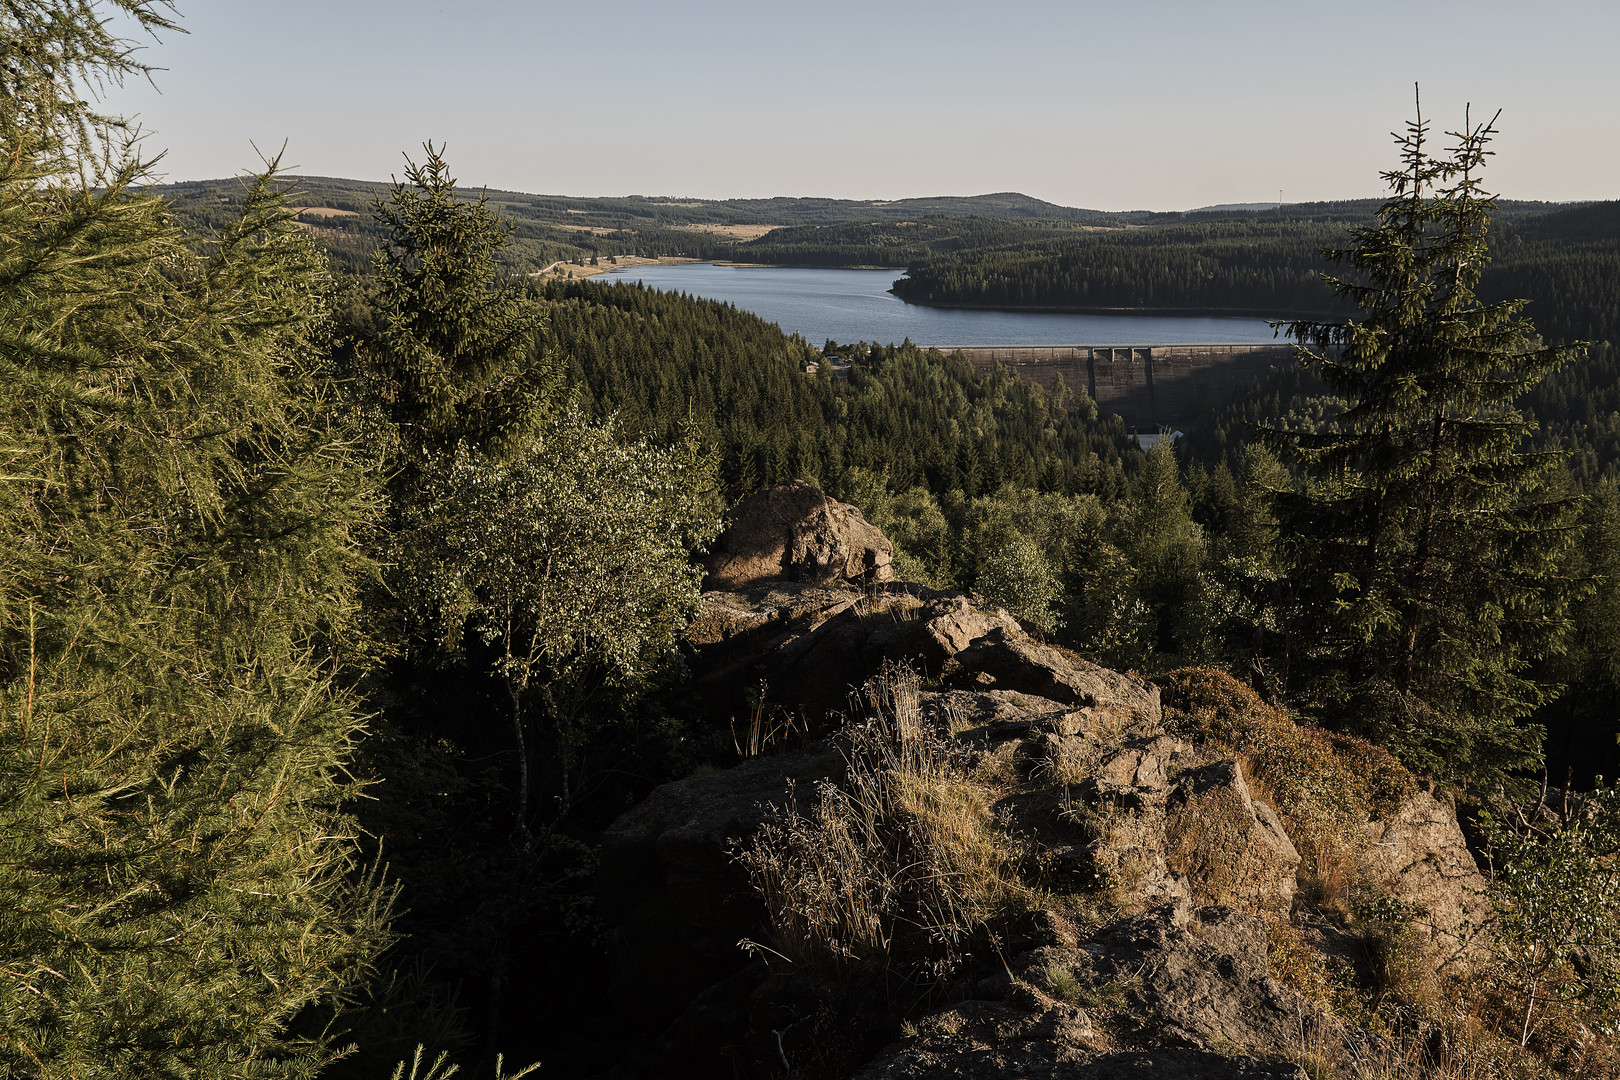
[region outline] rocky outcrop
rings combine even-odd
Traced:
[[[705,563],[711,588],[733,589],[769,580],[784,580],[814,584],[851,583],[877,583],[892,580],[893,545],[878,528],[866,522],[857,508],[831,499],[810,483],[800,481],[761,492],[744,501],[729,514],[727,527]]]
[[[717,720],[739,715],[764,681],[770,700],[811,721],[846,709],[849,693],[891,662],[906,663],[929,678],[940,677],[963,689],[1024,694],[1095,712],[1103,722],[1123,726],[1160,724],[1159,690],[1142,680],[1102,668],[1061,649],[1033,640],[1007,612],[981,605],[963,594],[896,582],[860,589],[773,579],[734,589],[713,589],[703,594],[703,608],[689,631],[696,688]]]
[[[1321,1031],[1320,1043],[1337,1052],[1344,1033],[1301,996],[1270,977],[1266,930],[1260,918],[1220,907],[1193,908],[1184,902],[1165,904],[1084,935],[1058,916],[1048,920],[1047,940],[1009,959],[1005,971],[979,981],[973,998],[928,1014],[913,1025],[915,1033],[890,1045],[857,1075],[860,1079],[944,1077],[983,1080],[1032,1075],[1092,1080],[1120,1077],[1195,1078],[1303,1078],[1305,1074],[1289,1060],[1303,1032]]]
[[[836,505],[806,485],[793,485],[737,515],[739,539],[724,554],[690,634],[695,687],[702,708],[721,721],[753,706],[791,711],[800,732],[850,709],[852,692],[897,661],[922,674],[918,714],[995,791],[994,816],[1017,841],[1053,903],[952,969],[944,996],[955,1003],[905,1022],[882,988],[744,957],[737,942],[769,940],[764,918],[733,855],[775,807],[809,803],[815,781],[843,777],[845,736],[830,735],[803,752],[755,757],[729,769],[665,785],[609,828],[602,845],[598,897],[610,938],[618,996],[643,1030],[660,1031],[649,1069],[659,1075],[858,1075],[862,1077],[1128,1077],[1295,1078],[1304,1048],[1318,1063],[1355,1058],[1359,1035],[1277,980],[1270,951],[1279,939],[1321,949],[1353,932],[1318,912],[1302,927],[1295,876],[1301,860],[1282,821],[1229,747],[1190,728],[1167,732],[1157,687],[1028,636],[1014,618],[969,596],[880,580],[876,542],[832,540]],[[1466,956],[1465,929],[1480,879],[1450,806],[1424,791],[1366,829],[1360,882],[1409,905],[1439,955]]]
[[[1254,913],[1285,915],[1294,895],[1300,858],[1273,809],[1251,797],[1239,763],[1230,759],[1210,760],[1207,753],[1152,728],[1122,738],[1089,710],[1063,712],[1025,733],[1022,752],[1040,759],[1033,769],[1066,779],[1060,816],[1075,836],[1053,838],[1049,856],[1082,886],[1107,889],[1117,903],[1130,906],[1170,899],[1185,900],[1200,906],[1223,905]],[[1003,720],[1000,729],[1012,733],[1012,722]]]
[[[762,683],[770,700],[797,715],[815,721],[846,708],[849,689],[862,684],[876,668],[864,647],[868,634],[854,607],[863,599],[859,591],[784,581],[770,581],[735,590],[706,592],[702,610],[689,631],[695,677],[691,688],[705,712],[722,724],[730,717],[744,716],[758,702]]]
[[[1362,855],[1362,872],[1367,882],[1379,891],[1412,906],[1417,912],[1411,923],[1426,935],[1442,968],[1467,963],[1478,947],[1477,939],[1484,916],[1482,894],[1486,884],[1470,852],[1453,807],[1425,790],[1407,799],[1392,815],[1367,825],[1368,844]]]

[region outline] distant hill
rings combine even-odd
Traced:
[[[907,215],[944,215],[998,218],[1021,218],[1070,221],[1075,220],[1109,219],[1119,216],[1108,212],[1067,207],[1012,192],[965,197],[943,196],[907,199],[890,202],[871,202],[864,205],[872,209]]]
[[[1278,202],[1246,202],[1244,203],[1227,203],[1204,206],[1192,209],[1187,213],[1203,213],[1241,211],[1258,211],[1279,209],[1285,204]]]
[[[893,200],[857,200],[805,197],[715,200],[668,196],[582,197],[521,193],[466,185],[462,188],[471,198],[483,193],[490,201],[524,219],[553,221],[560,226],[698,225],[818,225],[885,220],[900,221],[920,216],[939,215],[1079,221],[1127,219],[1136,215],[1066,207],[1012,192],[967,196],[939,196]],[[386,182],[307,176],[287,178],[304,194],[303,203],[363,213],[390,187]],[[181,182],[156,186],[153,190],[179,202],[229,203],[239,197],[243,186],[238,179]]]
[[[514,229],[502,259],[507,271],[526,274],[558,262],[585,263],[625,256],[674,256],[780,265],[917,267],[932,260],[983,257],[1024,260],[1044,280],[1057,250],[1103,240],[1094,230],[1133,230],[1116,241],[1138,248],[1172,245],[1187,238],[1164,230],[1191,228],[1230,241],[1254,229],[1289,238],[1299,257],[1293,276],[1314,279],[1318,248],[1353,225],[1371,220],[1379,200],[1279,204],[1225,204],[1187,212],[1103,211],[1062,206],[1015,192],[886,200],[858,200],[804,197],[715,200],[666,196],[580,197],[482,189],[470,184],[461,188],[467,198],[485,197]],[[382,236],[371,209],[390,190],[387,182],[304,176],[287,178],[303,225],[327,250],[335,270],[365,273]],[[1615,236],[1620,227],[1614,204],[1557,205],[1503,200],[1497,218],[1505,224],[1523,222],[1526,239],[1568,243]],[[177,215],[194,230],[209,231],[232,219],[245,193],[241,179],[178,182],[151,188],[169,200]],[[993,301],[1019,307],[1048,299],[1055,282],[1047,280]],[[964,302],[948,287],[921,302]],[[1140,257],[1164,262],[1156,251]]]
[[[748,257],[734,250],[739,242],[772,228],[887,224],[901,227],[918,218],[969,218],[1073,225],[1134,225],[1144,216],[1065,207],[1011,192],[969,196],[940,196],[888,201],[796,197],[714,200],[667,196],[577,197],[482,189],[470,184],[461,187],[468,198],[486,197],[516,229],[505,258],[511,271],[533,270],[557,261],[624,255],[685,255],[700,258]],[[296,189],[295,204],[308,209],[301,220],[327,246],[338,269],[363,270],[381,234],[371,216],[372,205],[388,193],[388,183],[301,175],[287,180]],[[179,182],[152,188],[170,200],[179,216],[194,228],[209,229],[228,219],[244,193],[240,179]]]

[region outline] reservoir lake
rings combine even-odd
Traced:
[[[590,279],[604,284],[640,282],[651,288],[728,302],[818,346],[828,339],[844,343],[859,341],[889,344],[907,340],[925,346],[1259,344],[1279,341],[1264,320],[1253,317],[1173,316],[1153,314],[1084,314],[936,308],[907,304],[887,290],[904,271],[734,266],[696,263],[620,267]]]

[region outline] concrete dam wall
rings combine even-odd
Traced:
[[[940,347],[940,352],[961,352],[978,370],[989,371],[998,363],[1051,390],[1060,376],[1070,389],[1084,388],[1104,413],[1117,413],[1133,428],[1146,433],[1162,427],[1184,427],[1199,411],[1229,402],[1236,392],[1253,384],[1275,366],[1293,364],[1293,348],[1287,343],[1255,345],[1048,346],[996,346]]]

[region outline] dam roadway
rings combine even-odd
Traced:
[[[960,353],[980,371],[989,371],[999,364],[1050,390],[1061,380],[1070,389],[1084,388],[1104,413],[1118,413],[1130,427],[1142,432],[1185,426],[1195,415],[1230,402],[1237,393],[1259,381],[1273,367],[1295,363],[1292,344],[1274,342],[1261,344],[1071,345],[931,346],[943,353]]]

